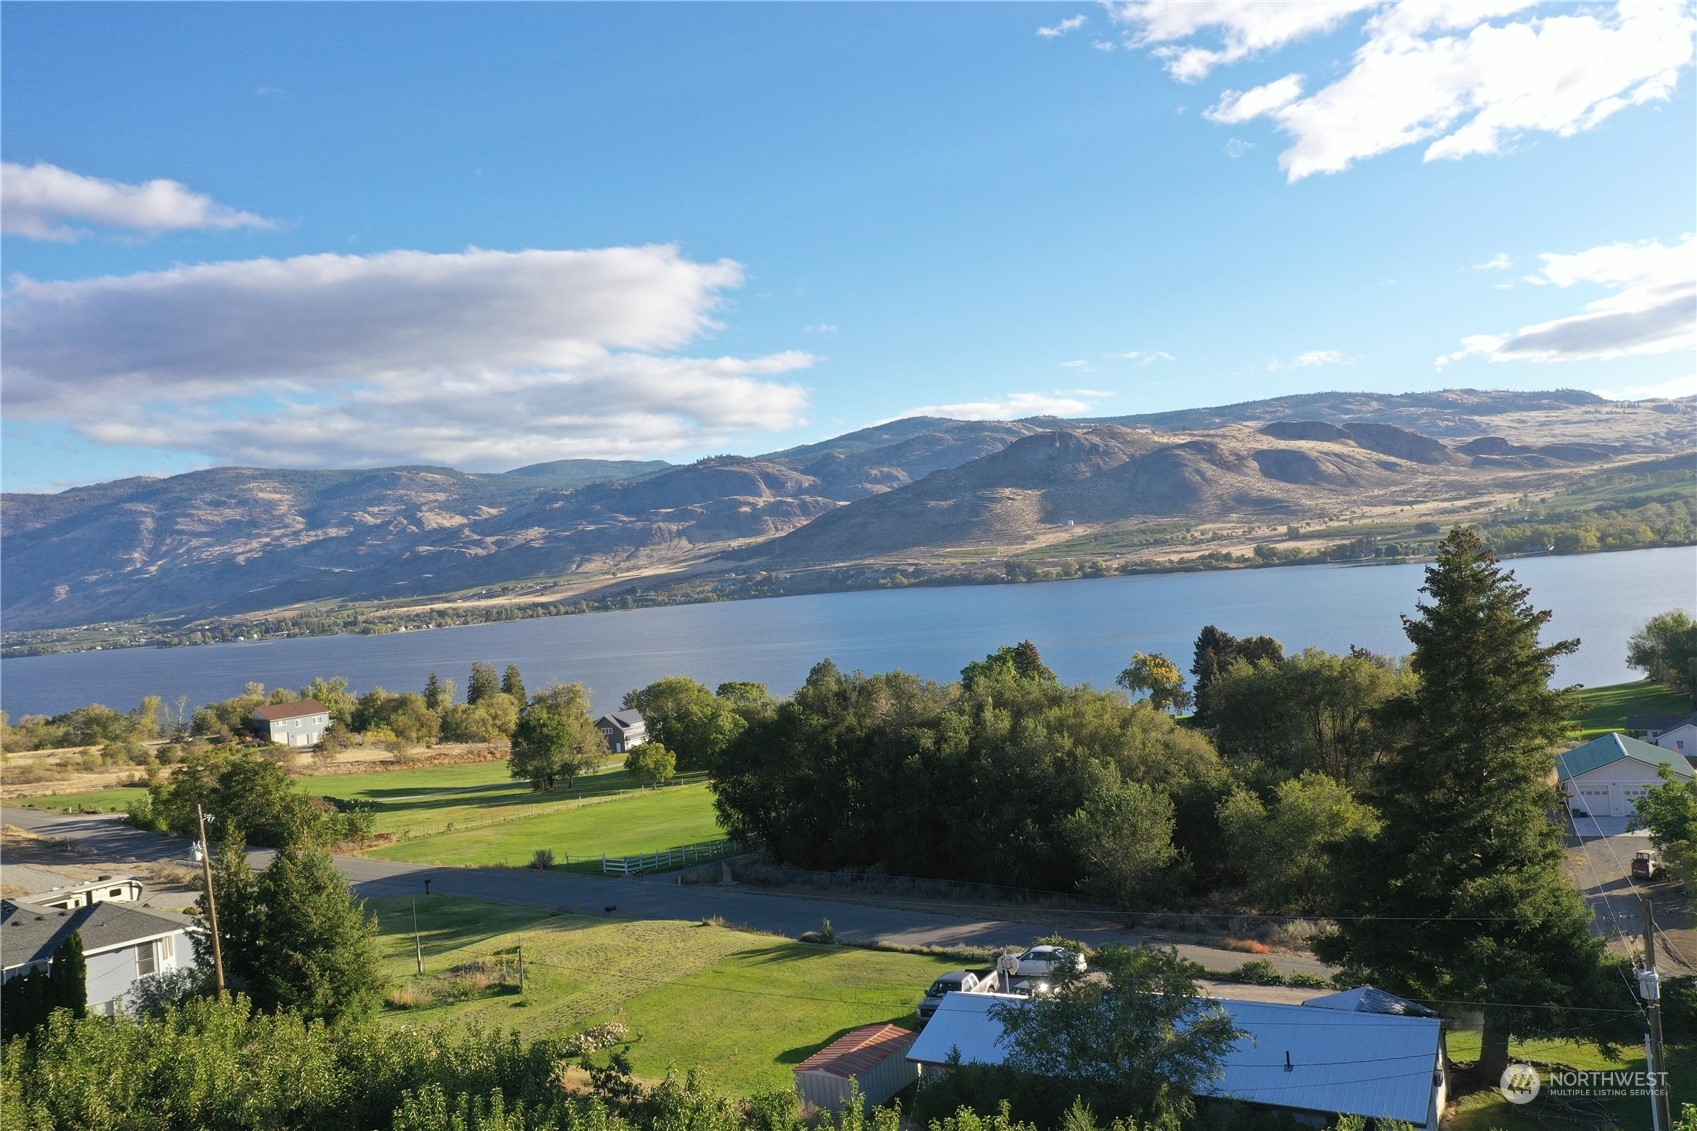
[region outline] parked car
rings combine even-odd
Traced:
[[[918,1008],[918,1016],[921,1024],[928,1021],[940,1005],[945,995],[951,992],[989,992],[993,987],[993,981],[982,980],[978,974],[971,971],[962,970],[942,974],[931,984]]]
[[[1664,867],[1651,851],[1644,850],[1637,851],[1631,864],[1631,875],[1634,880],[1641,880],[1649,882],[1664,878],[1666,874]]]
[[[1018,956],[1018,965],[1014,973],[1018,978],[1051,978],[1058,968],[1071,968],[1081,973],[1087,968],[1083,955],[1061,947],[1046,944],[1032,947]]]

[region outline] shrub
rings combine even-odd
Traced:
[[[536,849],[531,861],[531,867],[536,869],[543,870],[551,869],[555,864],[555,858],[553,852],[546,848]]]
[[[1265,959],[1255,959],[1242,963],[1232,974],[1233,979],[1239,982],[1252,985],[1276,986],[1285,984],[1285,978],[1281,971],[1270,961]]]

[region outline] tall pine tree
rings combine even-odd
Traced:
[[[1441,543],[1414,618],[1403,617],[1418,683],[1386,707],[1402,738],[1377,775],[1371,797],[1385,818],[1380,835],[1347,848],[1342,857],[1354,873],[1342,887],[1352,896],[1335,933],[1317,942],[1319,956],[1396,993],[1480,1009],[1485,1019],[1479,1076],[1493,1082],[1507,1065],[1509,1036],[1571,1031],[1587,1014],[1566,1015],[1565,1007],[1599,1004],[1602,944],[1590,935],[1591,914],[1564,874],[1553,753],[1567,736],[1570,697],[1549,687],[1555,660],[1577,648],[1577,640],[1540,644],[1539,632],[1552,615],[1528,604],[1528,590],[1502,569],[1476,532],[1458,527]]]

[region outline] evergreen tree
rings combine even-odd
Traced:
[[[53,990],[53,1007],[69,1009],[77,1017],[83,1017],[87,1010],[87,972],[83,941],[79,931],[74,931],[53,953],[51,968],[51,979]]]
[[[501,691],[509,696],[522,708],[528,701],[526,689],[517,665],[510,663],[506,668],[501,681]]]
[[[1379,769],[1371,796],[1385,820],[1378,837],[1358,839],[1341,854],[1353,872],[1343,885],[1345,904],[1336,932],[1317,941],[1318,955],[1394,992],[1435,1001],[1476,1003],[1485,1016],[1479,1076],[1494,1083],[1508,1063],[1508,1036],[1572,1031],[1596,1014],[1567,1015],[1571,1003],[1598,1004],[1608,988],[1600,984],[1602,944],[1590,936],[1591,914],[1563,872],[1563,848],[1555,821],[1554,747],[1565,739],[1570,697],[1549,687],[1556,658],[1574,651],[1577,640],[1541,645],[1538,633],[1552,615],[1527,603],[1528,590],[1502,568],[1476,532],[1458,527],[1440,545],[1414,618],[1404,617],[1417,684],[1386,707],[1402,728],[1400,745]]]
[[[255,1004],[267,1010],[290,1009],[305,1018],[330,1021],[367,1012],[376,1004],[383,985],[375,947],[375,921],[368,917],[326,850],[284,847],[256,882],[255,894],[263,916],[252,971],[252,993]],[[220,905],[221,926],[226,912]]]
[[[473,662],[467,688],[466,705],[476,705],[501,692],[502,688],[492,664],[481,662]]]
[[[455,688],[453,680],[440,680],[437,674],[433,671],[429,674],[423,694],[425,706],[431,711],[439,713],[453,704]]]

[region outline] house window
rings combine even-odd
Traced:
[[[149,976],[158,972],[158,963],[154,943],[143,943],[136,947],[138,976]]]

